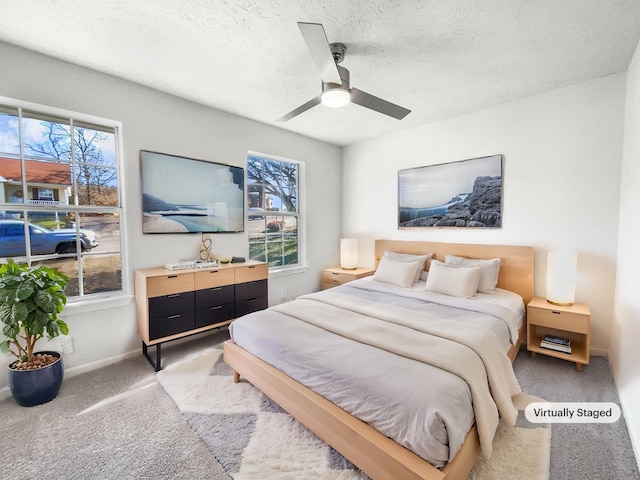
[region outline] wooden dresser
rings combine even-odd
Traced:
[[[158,372],[161,368],[161,343],[228,325],[236,318],[251,312],[268,308],[268,264],[259,262],[235,263],[212,268],[172,271],[162,267],[158,267],[136,270],[134,279],[137,313],[138,333],[142,341],[143,354]],[[147,347],[156,345],[156,357],[155,361],[149,356]]]

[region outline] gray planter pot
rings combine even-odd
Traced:
[[[56,397],[58,393],[64,377],[64,369],[62,356],[59,352],[49,351],[38,352],[43,353],[59,357],[54,363],[35,370],[17,370],[10,368],[17,362],[14,362],[8,366],[8,381],[11,392],[15,400],[22,406],[28,407],[42,404],[50,401]]]

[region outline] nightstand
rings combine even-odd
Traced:
[[[532,356],[538,353],[570,361],[576,363],[576,370],[580,373],[582,365],[589,365],[590,335],[590,311],[586,304],[575,303],[570,306],[560,306],[549,303],[544,298],[534,297],[527,306],[527,349],[532,352]],[[572,352],[566,353],[540,347],[544,335],[552,335],[570,339]]]
[[[331,267],[322,271],[322,289],[324,290],[335,286],[344,284],[357,279],[372,275],[376,270],[373,268],[359,268],[351,270],[346,270],[339,267]]]

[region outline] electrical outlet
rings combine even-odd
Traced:
[[[286,288],[282,288],[280,298],[283,300],[287,298],[287,292]]]

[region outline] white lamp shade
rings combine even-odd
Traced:
[[[577,254],[572,252],[549,252],[547,262],[546,298],[548,302],[559,305],[570,305],[574,302],[575,296],[576,273],[577,267]]]
[[[341,268],[346,269],[356,269],[358,265],[358,239],[354,238],[342,238],[340,241],[340,262]]]

